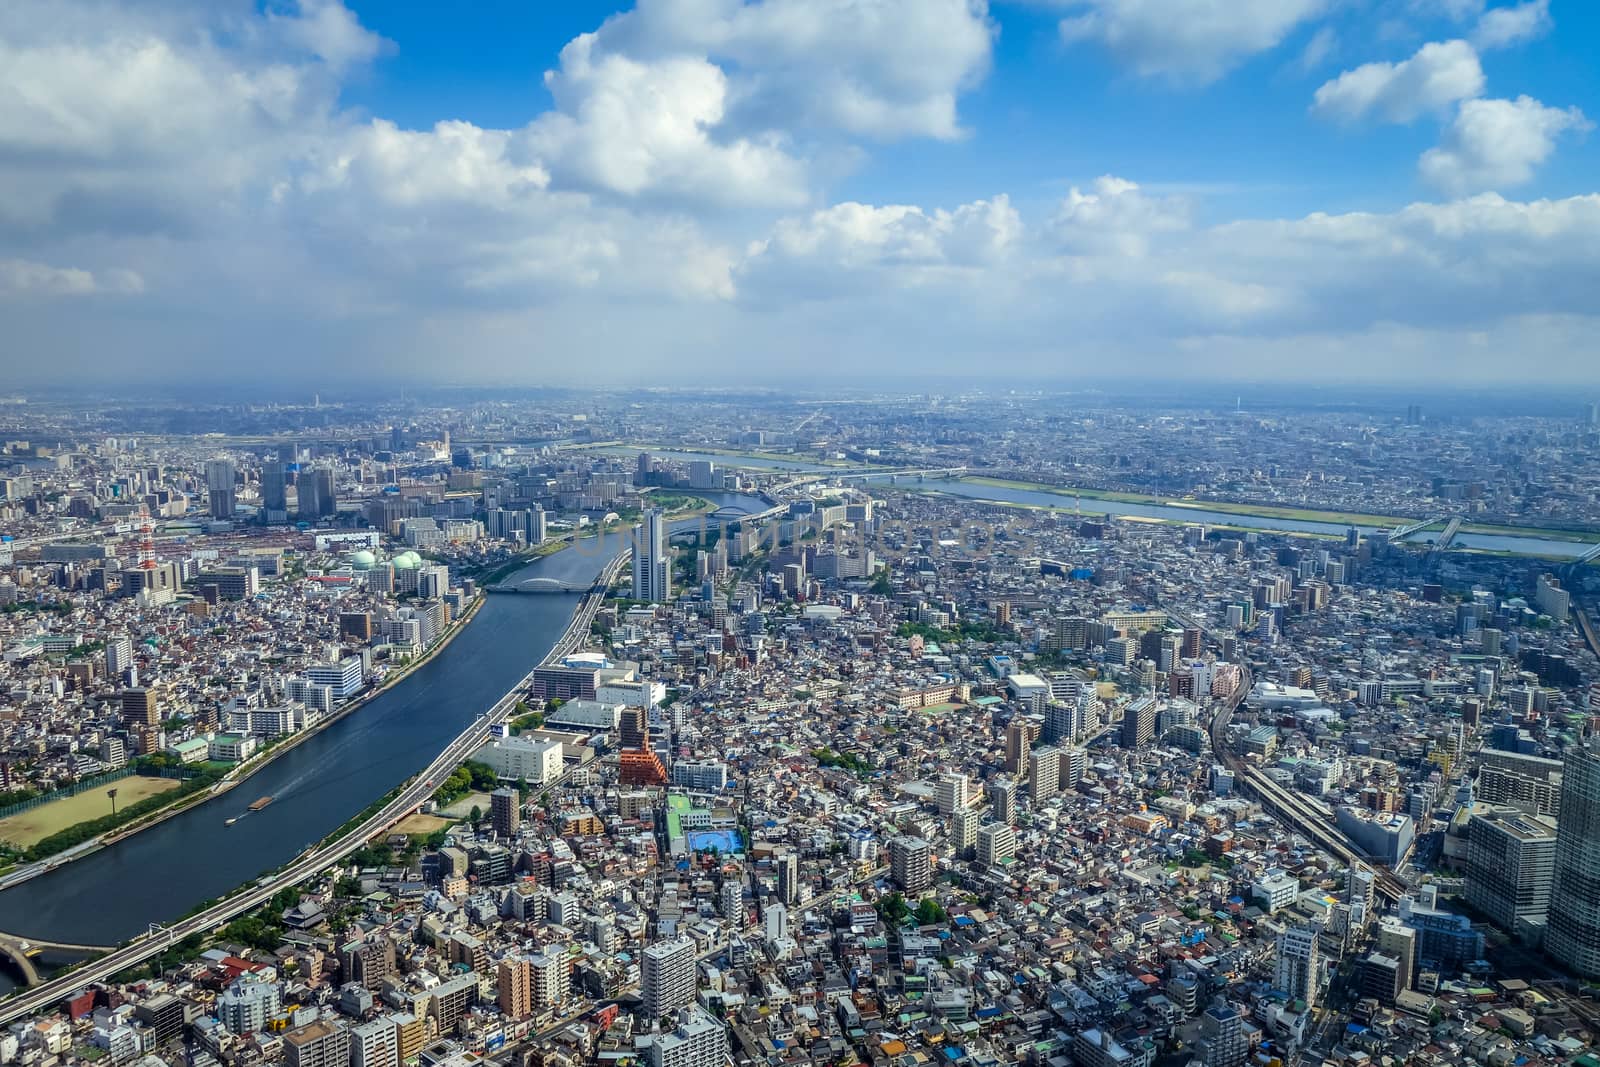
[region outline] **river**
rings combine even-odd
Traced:
[[[1277,532],[1343,536],[1349,527],[1345,524],[1252,515],[1185,505],[1124,502],[1085,497],[1080,502],[1084,513],[1198,523]],[[1514,534],[1460,532],[1453,543],[1458,547],[1572,560],[1589,549],[1593,543]],[[951,495],[991,501],[1053,507],[1072,506],[1072,496],[1036,490],[990,485],[955,479],[930,479],[924,482],[902,480],[902,488],[934,489]],[[634,456],[643,451],[682,463],[705,459],[726,467],[818,474],[852,470],[763,457],[726,456],[709,453],[660,449],[648,450],[630,446],[615,446],[592,451],[614,456]],[[1424,544],[1441,532],[1435,529],[1413,534],[1406,543]],[[1356,526],[1365,535],[1381,532],[1405,521],[1397,518],[1392,526]],[[868,475],[868,481],[887,483],[890,475]]]
[[[489,597],[473,621],[430,661],[358,710],[291,749],[230,792],[208,800],[156,826],[0,894],[0,931],[62,943],[111,945],[145,931],[149,922],[171,920],[285,863],[428,764],[445,745],[528,672],[560,637],[576,605],[577,595],[502,595]],[[624,533],[614,533],[602,539],[583,539],[572,547],[531,563],[513,578],[549,577],[566,582],[588,582],[626,542]],[[752,495],[700,492],[707,500],[749,512],[767,506]],[[260,811],[246,814],[247,804],[269,794],[274,801]],[[693,517],[674,524],[674,529],[695,529],[702,520]],[[10,980],[0,979],[0,996],[10,988]]]

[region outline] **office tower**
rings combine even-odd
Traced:
[[[775,857],[777,880],[778,899],[785,904],[793,904],[799,900],[799,877],[798,868],[799,858],[797,852],[786,850]]]
[[[1204,1047],[1203,1061],[1206,1067],[1240,1067],[1246,1059],[1248,1047],[1243,1020],[1235,1009],[1225,1004],[1216,1004],[1206,1009],[1201,1018],[1201,1030]]]
[[[208,491],[209,512],[213,517],[221,519],[231,519],[236,510],[235,465],[225,458],[208,461],[205,471]]]
[[[656,507],[645,510],[641,525],[635,531],[632,545],[633,599],[657,603],[670,600],[670,559],[663,512]]]
[[[1039,803],[1058,793],[1060,781],[1060,750],[1052,746],[1035,750],[1029,754],[1029,796],[1032,801]]]
[[[1407,406],[1406,410],[1405,421],[1407,425],[1420,425],[1423,420],[1423,415],[1421,405],[1412,404]]]
[[[1570,748],[1565,758],[1556,846],[1554,879],[1549,909],[1545,949],[1551,957],[1582,977],[1600,977],[1600,749],[1592,742]]]
[[[955,812],[949,819],[949,833],[952,849],[963,856],[976,845],[979,822],[979,813],[970,809]]]
[[[343,1026],[319,1020],[285,1034],[283,1038],[284,1060],[286,1067],[350,1067],[350,1032]]]
[[[1533,940],[1544,931],[1554,878],[1557,831],[1555,819],[1516,812],[1495,812],[1473,817],[1469,823],[1466,892],[1468,902],[1506,932]]]
[[[893,839],[890,844],[891,858],[891,877],[904,893],[911,894],[919,893],[929,888],[932,883],[931,848],[928,842],[920,838],[900,836]]]
[[[648,1037],[648,1058],[650,1067],[724,1067],[729,1055],[727,1030],[703,1009],[697,1005],[682,1009],[677,1015],[675,1028],[669,1033],[653,1034]]]
[[[1584,414],[1584,426],[1591,428],[1600,427],[1600,403],[1592,402],[1585,405]]]
[[[142,687],[124,689],[121,694],[121,714],[125,723],[154,726],[162,722],[158,696],[154,690]]]
[[[947,816],[966,807],[967,776],[956,773],[947,773],[940,776],[937,785],[936,799],[939,814]]]
[[[133,665],[133,643],[127,635],[119,635],[108,640],[105,650],[105,660],[107,675],[114,682],[119,681],[123,673]]]
[[[1317,928],[1303,924],[1286,930],[1278,936],[1274,988],[1283,993],[1292,1001],[1303,1001],[1307,1010],[1314,1008],[1317,994],[1318,974]]]
[[[526,537],[529,545],[534,546],[543,544],[547,539],[548,534],[547,517],[543,508],[535,504],[527,513]]]
[[[327,468],[318,468],[302,472],[297,480],[298,494],[298,514],[301,519],[314,520],[335,515],[338,509],[334,486],[333,471]]]
[[[399,1067],[397,1026],[393,1018],[381,1017],[350,1029],[350,1067]]]
[[[260,489],[263,511],[287,514],[287,490],[288,476],[286,466],[282,461],[270,460],[263,463],[261,472]]]
[[[1015,820],[1015,807],[1016,785],[1012,779],[1001,777],[990,780],[988,788],[988,795],[993,816],[998,821],[1010,823]]]
[[[1375,943],[1377,950],[1395,961],[1398,989],[1403,991],[1411,988],[1416,966],[1418,937],[1415,929],[1391,918],[1386,918],[1380,922],[1376,932]]]
[[[649,945],[643,952],[641,979],[641,989],[648,1019],[657,1019],[670,1015],[678,1009],[694,1003],[696,988],[696,959],[694,942],[685,937]]]
[[[497,1004],[501,1012],[512,1019],[525,1018],[533,1013],[533,977],[531,961],[526,957],[514,957],[501,960],[497,968]]]
[[[521,805],[520,795],[514,789],[502,787],[491,794],[491,824],[496,835],[506,838],[510,838],[516,835],[520,827]]]
[[[1006,823],[990,823],[979,827],[976,837],[976,855],[978,862],[986,866],[997,866],[1008,862],[1015,856],[1016,838],[1014,829]]]

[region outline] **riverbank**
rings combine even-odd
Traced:
[[[59,854],[39,860],[0,879],[0,890],[13,888],[57,868],[84,858],[103,848],[113,845],[180,815],[192,807],[233,790],[303,743],[334,724],[354,714],[442,652],[476,616],[487,598],[480,593],[461,618],[453,623],[433,646],[312,727],[292,735],[259,756],[236,767],[210,788],[197,790],[176,798],[169,804]]]
[[[1296,508],[1278,505],[1256,504],[1190,498],[1174,499],[1160,495],[1076,488],[973,475],[957,479],[965,483],[1041,493],[1060,497],[1196,510],[1238,516],[1345,526],[1392,528],[1413,523],[1412,517],[1346,511]],[[1514,526],[1501,523],[1463,523],[1460,533],[1578,543],[1600,543],[1600,531],[1593,530]]]

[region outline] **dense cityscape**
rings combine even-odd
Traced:
[[[0,951],[8,974],[0,1063],[330,1067],[782,1064],[962,1065],[1587,1064],[1600,1033],[1600,747],[1600,657],[1591,623],[1600,545],[1600,406],[1558,399],[1512,414],[1453,399],[1312,407],[1257,397],[1167,404],[1092,393],[967,393],[796,398],[767,393],[549,393],[376,401],[329,395],[283,404],[126,403],[21,395],[0,411]]]

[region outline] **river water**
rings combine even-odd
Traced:
[[[474,620],[429,662],[355,712],[283,754],[233,790],[114,845],[0,894],[0,931],[62,943],[112,945],[144,931],[150,922],[171,920],[285,863],[428,764],[446,744],[536,665],[563,632],[576,605],[577,595],[491,595]],[[520,570],[513,580],[539,577],[587,584],[626,542],[624,533],[614,533],[602,539],[588,539]],[[756,497],[727,493],[698,493],[718,504],[750,513],[767,506]],[[269,794],[274,801],[260,811],[246,814],[249,803]],[[699,518],[674,524],[675,529],[696,528]],[[1,996],[11,985],[0,979]]]
[[[1289,533],[1344,535],[1349,526],[1343,524],[1257,516],[1183,505],[1124,502],[1085,497],[1080,503],[1084,513],[1195,523]],[[935,489],[946,494],[983,500],[1051,507],[1072,506],[1072,496],[1036,490],[997,486],[952,479],[931,479],[921,482],[902,478],[899,483],[906,488]],[[1525,555],[1572,559],[1591,548],[1591,543],[1506,533],[1459,533],[1455,539],[1455,546]],[[656,450],[651,454],[682,463],[703,459],[727,467],[824,474],[835,469],[811,464],[760,457],[738,457],[688,451]],[[618,446],[593,451],[616,456],[635,455],[644,450],[634,447]],[[1441,531],[1430,530],[1412,534],[1407,543],[1426,544]],[[1394,524],[1382,526],[1357,525],[1362,534],[1369,535],[1399,526],[1403,520],[1397,519]],[[887,484],[891,475],[868,475],[868,480]]]

